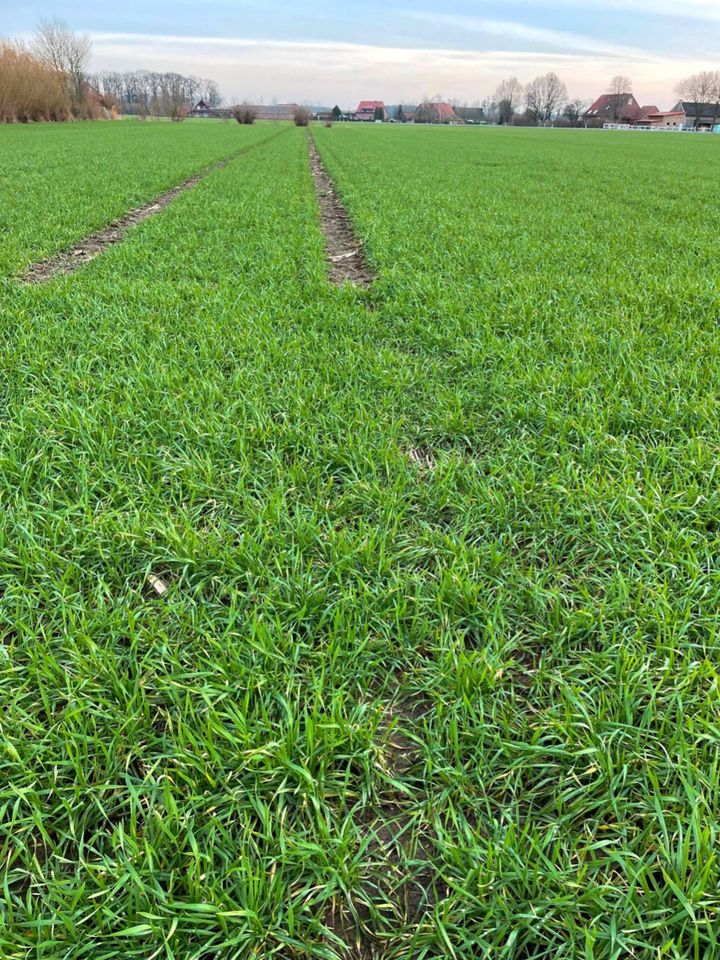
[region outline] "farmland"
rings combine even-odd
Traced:
[[[717,261],[720,209],[711,189],[720,161],[716,139],[562,131],[338,126],[312,129],[317,148],[352,219],[376,279],[368,289],[330,284],[304,129],[197,122],[0,129],[0,174],[15,187],[0,196],[0,507],[0,832],[5,900],[0,917],[0,955],[15,958],[463,958],[720,958],[719,638],[720,282]],[[77,273],[32,286],[18,281],[19,272],[194,173],[235,156]]]

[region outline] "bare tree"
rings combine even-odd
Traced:
[[[588,107],[588,101],[580,99],[573,99],[566,104],[564,109],[563,114],[573,128],[577,126]]]
[[[111,94],[117,102],[121,112],[145,117],[151,114],[157,117],[178,115],[182,107],[191,107],[201,99],[212,109],[217,109],[223,103],[216,81],[173,73],[160,73],[152,71],[141,70],[133,72],[99,74],[91,79],[94,86],[105,96]]]
[[[496,99],[492,98],[485,98],[481,104],[481,108],[488,123],[494,124],[499,122],[499,107]]]
[[[202,81],[198,78],[194,76],[183,77],[184,83],[184,91],[188,104],[195,105],[202,97]]]
[[[200,81],[201,87],[201,94],[202,98],[212,109],[216,109],[222,106],[223,100],[218,84],[213,80],[204,79]]]
[[[630,78],[622,75],[618,75],[612,78],[607,92],[611,97],[611,104],[613,112],[613,122],[617,123],[622,117],[622,111],[628,98],[632,92],[632,82]]]
[[[717,124],[720,113],[720,71],[714,71],[714,80],[711,98],[710,102],[714,104],[712,125],[713,130]]]
[[[676,91],[682,101],[692,103],[694,110],[694,129],[697,129],[701,119],[705,105],[714,104],[715,122],[720,111],[720,74],[716,71],[703,71],[685,79],[678,84]]]
[[[525,95],[528,113],[538,125],[547,124],[555,118],[567,102],[567,89],[565,85],[555,73],[551,72],[536,78],[526,87]]]
[[[40,22],[31,45],[36,55],[66,79],[73,109],[77,111],[81,106],[87,92],[87,81],[85,72],[89,62],[92,50],[91,42],[87,35],[74,33],[62,21],[55,19],[45,19]]]
[[[505,79],[499,84],[494,95],[494,99],[497,104],[498,118],[498,123],[507,125],[511,123],[517,107],[521,100],[523,92],[523,88],[517,78],[513,76]]]

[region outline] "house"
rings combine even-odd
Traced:
[[[187,116],[191,118],[209,118],[215,116],[213,109],[203,100],[201,99],[197,104],[188,111]]]
[[[601,127],[606,123],[615,123],[630,124],[634,123],[644,110],[657,110],[657,107],[641,107],[632,93],[623,93],[621,94],[604,94],[594,101],[581,117],[582,122],[587,126],[596,126]]]
[[[383,101],[361,101],[355,113],[355,120],[366,122],[373,122],[381,116],[383,121],[388,120],[388,113]]]
[[[688,129],[713,130],[720,119],[720,104],[712,103],[699,103],[680,101],[673,108],[673,112],[682,113],[683,117],[683,126]]]
[[[451,104],[443,102],[433,102],[423,102],[417,108],[415,120],[418,123],[445,124],[462,124],[463,121],[459,118]]]

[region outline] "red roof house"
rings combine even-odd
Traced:
[[[375,121],[378,109],[382,111],[382,120],[388,120],[388,113],[383,101],[361,101],[355,113],[355,119],[366,122],[370,122]]]
[[[599,97],[583,114],[582,119],[587,125],[601,126],[605,123],[635,123],[643,109],[631,93],[623,93],[621,94],[605,94]],[[656,110],[658,108],[644,108]]]
[[[655,105],[645,105],[640,108],[640,111],[635,120],[634,123],[647,124],[651,116],[659,114],[659,108]]]

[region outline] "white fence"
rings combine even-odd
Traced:
[[[720,131],[716,130],[702,129],[697,129],[690,127],[680,126],[676,127],[648,125],[636,125],[613,123],[605,123],[602,129],[609,130],[634,131],[647,132],[674,133],[703,134],[711,133]]]

